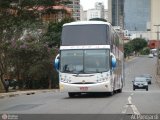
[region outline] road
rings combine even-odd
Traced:
[[[146,56],[140,56],[142,57],[137,57],[125,63],[125,85],[122,93],[118,93],[113,95],[114,96],[103,96],[87,95],[83,95],[79,97],[75,98],[69,98],[67,93],[58,92],[52,93],[52,92],[33,94],[35,95],[22,95],[15,97],[0,99],[0,113],[18,114],[160,114],[160,87],[157,85],[155,77],[155,68],[156,58],[149,58]],[[144,90],[146,89],[141,90],[141,89],[133,91],[132,85],[132,81],[134,77],[144,73],[150,73],[152,76],[152,83],[149,87],[149,91]]]

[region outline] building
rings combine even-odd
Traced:
[[[100,10],[93,9],[89,9],[87,12],[87,20],[89,20],[93,18],[103,18],[103,17]]]
[[[124,0],[108,0],[108,4],[109,18],[109,23],[110,21],[112,25],[115,26],[120,26],[123,30],[124,26]]]
[[[112,5],[111,7],[112,3],[112,0],[108,0],[108,22],[112,23]]]
[[[158,48],[158,46],[160,43],[160,41],[154,40],[149,40],[148,45],[150,49],[154,49]]]
[[[160,11],[159,13],[160,9],[160,0],[151,0],[151,22],[150,26],[151,30],[151,40],[157,40],[157,31],[159,31],[160,32]],[[159,40],[160,38],[160,33],[159,34]],[[155,26],[155,25],[159,25],[159,26]]]
[[[150,2],[155,0],[125,0],[124,3],[124,28],[130,31],[147,31],[147,23],[150,22]]]
[[[87,21],[87,10],[83,11],[82,9],[80,15],[81,16],[80,20],[83,21]]]
[[[80,19],[80,0],[70,0],[71,3],[66,6],[69,7],[72,11],[72,17],[73,17],[75,21],[79,21]]]
[[[72,14],[71,9],[68,8],[64,6],[51,6],[49,9],[53,9],[51,10],[56,11],[56,12],[45,13],[44,11],[49,8],[45,8],[44,6],[41,6],[36,8],[37,10],[38,12],[39,10],[39,15],[40,19],[41,19],[45,22],[55,22],[55,23],[60,21],[65,18],[70,18]],[[28,10],[33,10],[34,9],[35,11],[35,8],[31,9]]]
[[[100,10],[101,14],[101,17],[104,18],[104,4],[100,2],[96,2],[95,4],[95,8],[96,10]]]
[[[108,14],[108,10],[106,9],[104,9],[104,19],[105,19],[109,22]]]
[[[107,15],[104,14],[106,13],[104,8],[104,4],[100,2],[96,2],[95,4],[95,8],[93,9],[91,9],[87,10],[87,20],[94,18],[103,18],[103,19],[107,18]]]

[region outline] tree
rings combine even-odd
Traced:
[[[133,51],[133,47],[131,43],[130,42],[125,44],[124,45],[124,54],[125,58],[130,55]]]
[[[66,18],[68,19],[63,19],[63,20],[57,23],[49,23],[47,31],[43,36],[42,41],[43,39],[44,44],[48,45],[48,46],[51,51],[50,57],[50,61],[53,61],[58,53],[58,49],[57,49],[60,45],[61,40],[61,36],[62,28],[63,24],[74,21],[74,19],[72,18]],[[53,71],[53,66],[54,65],[50,66],[50,71],[52,71],[49,76],[50,76],[51,79],[52,77],[53,75],[54,77],[54,79],[58,80],[58,75],[56,71],[54,69]],[[58,81],[54,81],[56,85],[58,82]],[[55,87],[58,85],[54,86]]]
[[[55,51],[46,43],[49,41],[56,41],[56,45],[60,43],[60,32],[55,32],[54,36],[54,40],[50,38],[45,41],[44,37],[42,37],[44,33],[42,32],[37,33],[37,30],[44,31],[47,26],[43,24],[39,16],[41,13],[36,9],[42,6],[45,7],[44,11],[42,12],[57,12],[49,8],[52,6],[61,3],[57,0],[36,0],[38,1],[32,0],[0,0],[0,27],[1,25],[0,34],[0,42],[3,44],[0,44],[0,77],[3,82],[4,76],[5,75],[9,76],[12,74],[13,76],[17,76],[18,79],[24,79],[22,80],[32,79],[36,80],[41,78],[44,79],[48,79],[50,74],[50,65],[53,51]]]
[[[50,48],[55,47],[59,47],[60,45],[60,41],[62,40],[60,40],[63,24],[70,22],[72,22],[75,20],[72,18],[66,18],[60,21],[61,22],[54,23],[50,22],[52,23],[49,23],[48,28],[46,34],[44,34],[43,38],[44,42],[46,42],[49,46]]]
[[[141,51],[139,50],[141,50],[145,47],[147,47],[147,41],[144,39],[140,38],[136,38],[132,40],[131,43],[133,45],[133,49],[136,53],[139,52]]]

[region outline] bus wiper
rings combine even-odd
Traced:
[[[98,73],[101,73],[101,75],[103,71],[99,71],[99,69],[96,69],[97,74]]]
[[[73,73],[77,75],[75,76],[79,76],[80,73],[83,73],[83,70],[79,71],[77,71]]]

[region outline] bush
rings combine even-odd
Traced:
[[[143,55],[148,55],[150,53],[150,49],[148,48],[149,47],[145,48],[139,52]]]

